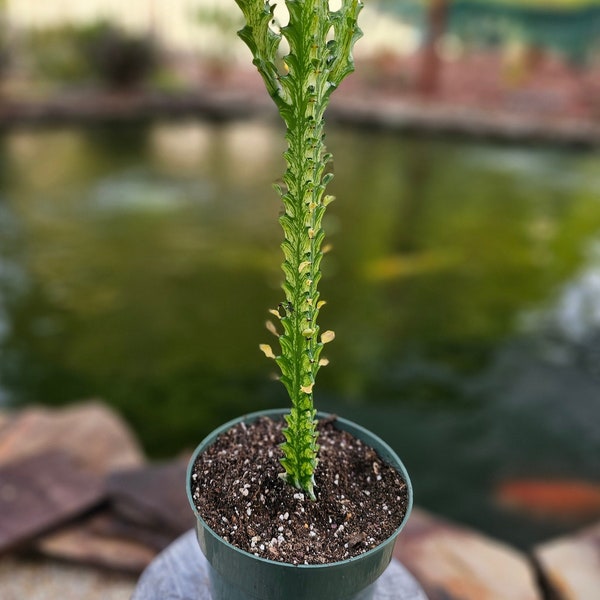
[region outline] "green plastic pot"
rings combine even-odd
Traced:
[[[391,562],[395,540],[406,522],[412,508],[413,494],[411,483],[404,465],[392,449],[377,436],[353,422],[340,418],[335,421],[336,427],[346,431],[375,449],[383,460],[398,470],[408,485],[408,500],[407,511],[403,521],[394,533],[379,546],[361,555],[343,561],[321,565],[294,565],[257,557],[226,542],[209,527],[198,513],[192,498],[191,477],[193,466],[198,455],[214,442],[219,435],[241,422],[250,423],[263,416],[280,419],[287,413],[286,408],[252,413],[233,420],[216,429],[203,440],[196,449],[188,465],[186,487],[189,502],[197,518],[196,529],[200,547],[210,566],[212,600],[306,600],[370,600],[373,596],[375,582]],[[326,418],[327,414],[319,413],[317,418]]]

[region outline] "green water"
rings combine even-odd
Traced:
[[[318,407],[362,422],[385,438],[403,457],[416,485],[416,503],[524,545],[555,533],[561,528],[497,511],[491,499],[494,484],[510,477],[565,477],[598,480],[600,352],[600,154],[407,138],[393,134],[330,130],[327,141],[335,156],[334,202],[324,223],[334,250],[324,260],[322,328],[336,330],[336,342],[326,347],[332,365],[321,371],[316,400]],[[264,123],[188,123],[91,129],[15,130],[0,137],[0,403],[59,405],[83,398],[100,397],[119,409],[137,431],[150,455],[164,458],[196,444],[211,428],[240,413],[287,404],[281,386],[270,379],[272,364],[258,351],[258,343],[271,341],[263,323],[280,300],[279,203],[270,185],[283,171],[281,130]]]

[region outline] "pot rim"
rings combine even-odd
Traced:
[[[374,439],[381,448],[393,459],[393,463],[385,459],[383,459],[399,471],[408,487],[408,499],[406,513],[401,523],[388,538],[375,547],[363,553],[344,560],[322,564],[295,564],[267,559],[248,552],[226,541],[207,524],[197,510],[192,495],[191,479],[193,468],[198,455],[209,445],[209,441],[214,441],[217,437],[237,424],[248,420],[253,421],[263,416],[282,416],[289,413],[289,409],[279,408],[251,412],[234,418],[213,430],[198,444],[189,461],[186,472],[186,490],[189,503],[197,519],[209,533],[227,547],[255,560],[283,568],[287,567],[295,569],[321,569],[338,565],[343,565],[360,560],[377,552],[384,546],[393,541],[404,527],[410,515],[413,505],[413,489],[411,481],[405,466],[394,450],[389,445],[373,432],[358,424],[335,414],[319,411],[316,417],[322,419],[334,416],[337,422],[348,425],[368,438]],[[370,445],[370,441],[362,440]]]

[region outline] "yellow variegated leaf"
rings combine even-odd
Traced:
[[[260,350],[264,353],[267,358],[276,358],[270,345],[266,344],[260,344],[259,346]]]
[[[273,322],[269,320],[267,320],[265,324],[267,330],[274,335],[278,337],[279,337],[279,334]]]
[[[334,331],[330,330],[326,330],[321,336],[321,342],[324,344],[328,343],[334,340],[335,339],[335,335]]]

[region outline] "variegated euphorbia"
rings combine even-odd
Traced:
[[[271,320],[267,324],[268,329],[279,337],[280,352],[276,353],[269,345],[261,344],[262,351],[279,365],[282,381],[291,398],[291,411],[286,417],[283,466],[285,479],[314,498],[314,478],[318,449],[313,392],[317,372],[327,361],[321,357],[322,346],[335,338],[332,331],[321,332],[316,319],[324,302],[320,300],[318,288],[324,236],[322,221],[326,207],[334,198],[324,192],[333,175],[325,170],[331,158],[324,145],[324,114],[331,94],[353,69],[352,47],[361,34],[356,21],[363,4],[360,0],[342,0],[338,10],[331,10],[329,0],[285,0],[288,22],[281,27],[274,18],[275,4],[269,0],[236,0],[244,15],[246,24],[239,34],[252,52],[256,66],[286,126],[287,149],[284,154],[287,166],[282,185],[275,186],[283,202],[284,214],[279,218],[285,235],[282,245],[285,301],[270,312],[280,321],[279,329]],[[290,50],[282,59],[279,55],[283,37],[287,41]]]

